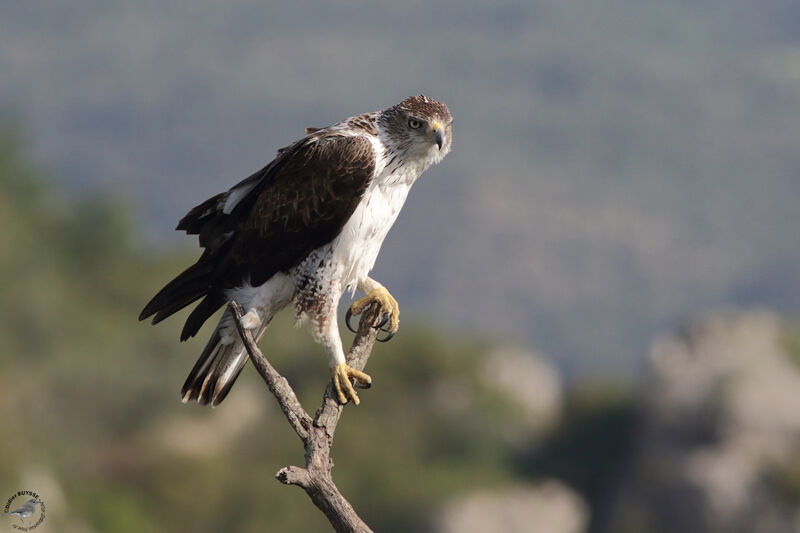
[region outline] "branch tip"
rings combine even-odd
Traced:
[[[295,466],[290,466],[280,469],[275,476],[282,484],[289,485],[297,485],[305,489],[310,486],[309,481],[310,476],[308,470]]]

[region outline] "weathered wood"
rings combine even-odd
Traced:
[[[270,391],[276,398],[289,423],[303,442],[305,450],[305,467],[287,466],[278,471],[276,477],[282,484],[299,486],[308,494],[315,506],[323,512],[337,532],[371,533],[371,529],[361,519],[350,504],[337,488],[332,478],[330,452],[335,430],[344,406],[339,403],[332,382],[326,387],[321,404],[312,420],[300,403],[287,380],[274,369],[258,347],[252,333],[241,325],[242,309],[236,302],[230,301],[229,307],[234,316],[236,325],[251,360]],[[364,370],[378,333],[376,326],[380,323],[381,314],[375,305],[362,312],[358,331],[347,356],[347,364],[358,370]]]
[[[308,430],[311,425],[312,420],[303,408],[288,382],[269,362],[257,346],[251,330],[244,328],[241,323],[242,309],[235,301],[230,301],[229,307],[235,319],[234,322],[250,358],[257,370],[264,380],[269,390],[276,398],[284,414],[292,427],[304,442],[308,437]]]

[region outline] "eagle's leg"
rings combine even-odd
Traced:
[[[329,360],[333,382],[339,402],[345,404],[351,400],[357,405],[361,402],[353,386],[352,377],[361,388],[368,388],[371,384],[371,376],[347,365],[338,328],[336,311],[340,293],[325,304],[318,312],[308,315],[311,319],[314,335],[328,350]]]
[[[388,325],[382,328],[389,334],[386,338],[380,340],[385,341],[392,337],[397,331],[399,327],[399,307],[397,302],[384,286],[371,278],[367,277],[357,285],[359,289],[367,295],[355,301],[351,305],[348,312],[348,316],[360,314],[368,306],[374,303],[380,306],[381,312],[388,317]]]

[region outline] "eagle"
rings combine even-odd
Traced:
[[[270,163],[236,185],[191,209],[180,221],[176,229],[198,237],[202,253],[197,261],[167,284],[145,306],[138,319],[152,317],[153,325],[200,299],[187,318],[180,337],[181,342],[197,334],[204,322],[231,299],[246,311],[241,322],[259,340],[277,312],[291,305],[297,319],[308,325],[315,340],[325,346],[338,401],[360,403],[351,379],[363,386],[370,386],[372,377],[347,365],[337,322],[337,308],[343,293],[361,291],[366,295],[352,303],[348,314],[359,315],[368,305],[377,304],[389,323],[383,326],[391,336],[399,329],[399,304],[384,286],[368,276],[376,261],[381,245],[403,206],[411,186],[428,167],[441,161],[452,147],[452,117],[446,104],[418,94],[384,110],[356,115],[325,128],[307,128],[305,137],[280,150]],[[215,406],[223,401],[249,359],[235,326],[233,314],[226,309],[182,388],[182,401]]]

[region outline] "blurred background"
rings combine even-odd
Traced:
[[[446,102],[455,116],[453,152],[416,184],[378,260],[373,276],[391,289],[403,308],[403,327],[394,341],[377,347],[368,368],[376,383],[358,409],[346,408],[333,449],[338,486],[376,532],[800,532],[800,125],[800,6],[791,0],[574,1],[274,3],[253,2],[74,0],[0,3],[0,502],[20,489],[39,492],[48,507],[42,531],[328,531],[327,522],[300,490],[282,487],[272,476],[286,464],[303,464],[302,448],[253,370],[248,369],[224,404],[214,410],[180,404],[178,390],[210,332],[182,345],[177,338],[186,312],[154,328],[135,320],[148,297],[197,257],[196,242],[172,229],[186,211],[261,167],[309,126],[322,126],[423,93]],[[316,409],[328,375],[322,350],[283,315],[266,335],[261,347],[295,387],[308,410]]]

